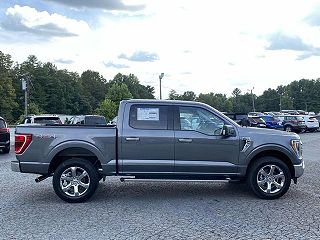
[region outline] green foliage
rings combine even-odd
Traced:
[[[106,121],[111,121],[116,115],[117,117],[117,112],[118,108],[117,104],[109,99],[105,99],[100,103],[98,108],[96,109],[95,113],[99,115],[106,116],[104,117],[108,120]]]
[[[0,115],[5,118],[8,122],[12,122],[13,120],[13,116],[12,112],[18,105],[16,101],[16,97],[15,90],[13,86],[12,76],[12,72],[11,67],[12,67],[12,63],[10,55],[7,55],[3,54],[0,50]]]
[[[128,88],[126,84],[122,83],[113,83],[107,93],[106,98],[109,99],[118,105],[119,105],[120,101],[124,99],[132,98],[133,97]]]
[[[178,100],[191,101],[195,101],[197,97],[195,93],[192,91],[187,91],[185,92],[181,95],[177,94],[175,90],[171,90],[169,93],[169,99],[172,100]]]

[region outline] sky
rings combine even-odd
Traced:
[[[41,62],[53,62],[58,68],[81,73],[88,69],[97,71],[110,81],[117,73],[127,74],[132,73],[136,75],[142,84],[155,87],[155,96],[159,99],[159,75],[163,72],[162,87],[163,98],[167,98],[170,90],[174,90],[181,95],[185,91],[193,91],[197,94],[213,92],[231,95],[233,89],[238,88],[244,93],[249,92],[251,88],[255,94],[260,95],[264,90],[305,78],[310,79],[320,78],[320,0],[276,0],[227,0],[221,1],[205,0],[55,0],[0,0],[0,51],[11,55],[13,60],[20,63],[26,60],[29,55],[36,55]]]

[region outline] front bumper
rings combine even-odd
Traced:
[[[18,161],[11,161],[11,170],[15,172],[21,172],[20,167],[20,165]]]
[[[298,178],[303,175],[305,167],[304,159],[301,164],[293,165],[294,166],[295,176],[293,177]]]

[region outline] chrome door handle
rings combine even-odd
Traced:
[[[178,141],[184,143],[191,143],[192,141],[192,139],[186,138],[179,138]]]
[[[128,137],[127,136],[126,141],[138,141],[141,139],[137,137]]]

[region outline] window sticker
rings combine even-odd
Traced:
[[[159,121],[159,108],[137,108],[137,120],[141,120],[143,121],[147,120],[154,121]]]

